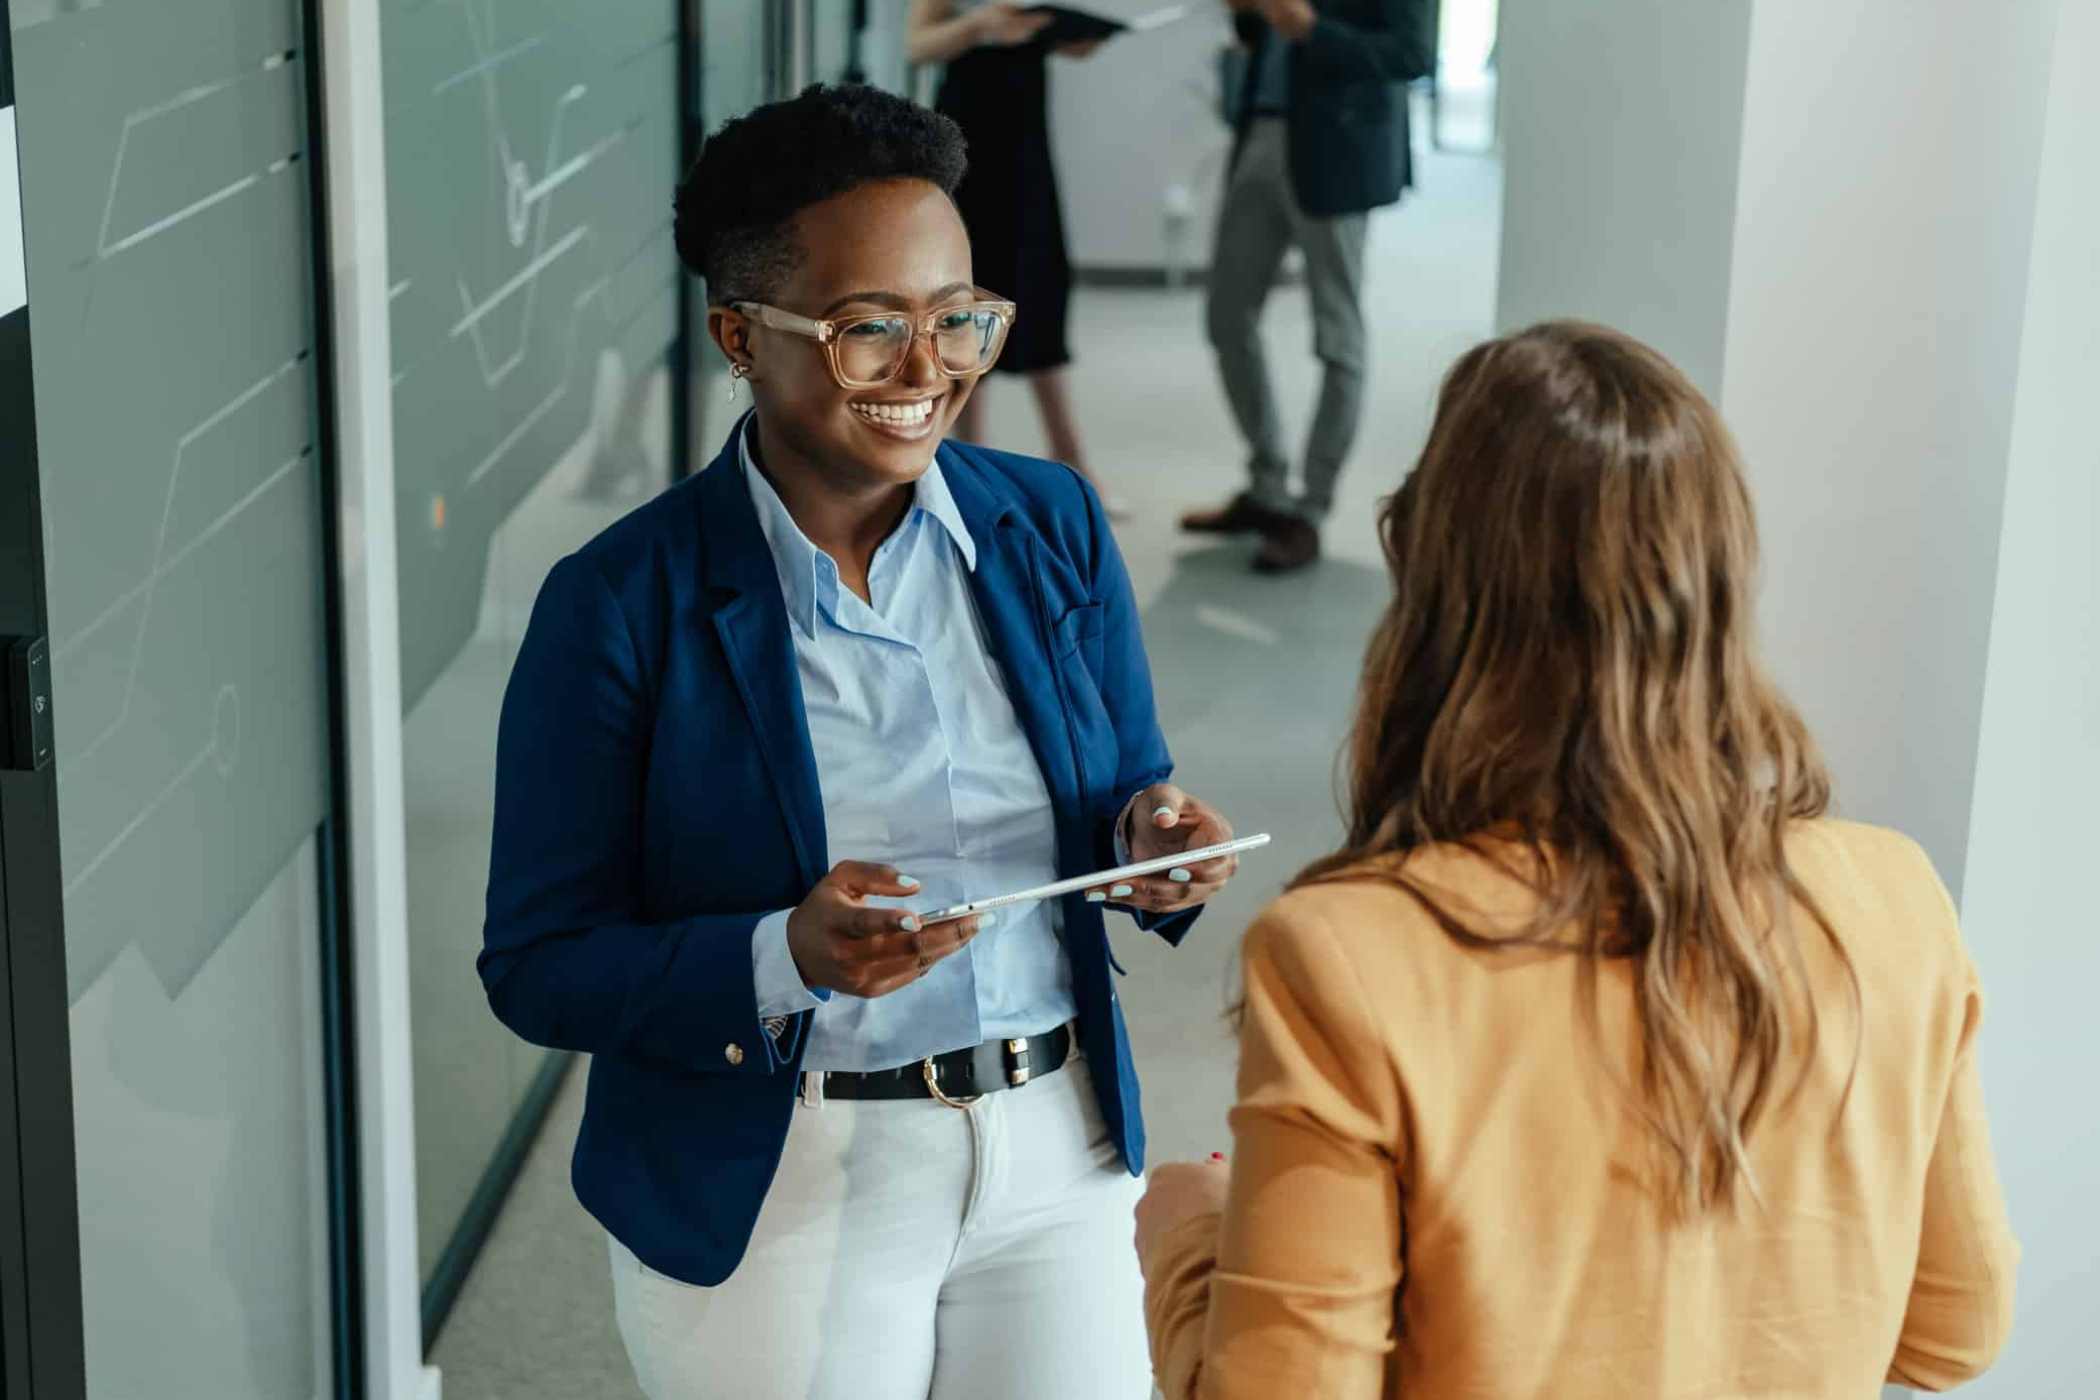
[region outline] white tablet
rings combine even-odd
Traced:
[[[1175,868],[1187,867],[1266,846],[1272,838],[1266,832],[1207,847],[1188,850],[1034,888],[975,901],[919,916],[923,925],[946,922],[1016,904],[1037,902],[1073,893],[1111,886],[1119,881]]]

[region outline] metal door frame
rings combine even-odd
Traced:
[[[49,704],[47,681],[25,689],[16,663],[47,636],[48,618],[30,345],[30,314],[27,304],[0,313],[0,983],[0,1268],[0,1395],[9,1400],[85,1400],[85,1370],[71,1072],[55,771],[47,745],[37,739],[33,752],[17,753],[18,728]],[[7,0],[0,0],[0,137],[8,142],[0,172],[10,187],[0,194],[0,216],[15,225],[0,231],[11,261],[20,238],[10,14]]]

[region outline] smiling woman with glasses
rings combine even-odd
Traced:
[[[573,1181],[609,1237],[618,1325],[651,1399],[1098,1400],[1150,1393],[1139,1277],[1126,1245],[1145,1139],[1103,914],[1114,906],[1174,944],[1234,870],[1223,860],[994,916],[929,925],[917,914],[1230,838],[1223,815],[1173,786],[1128,578],[1096,492],[1070,468],[944,441],[980,377],[997,362],[1017,311],[975,284],[969,240],[951,197],[965,165],[960,132],[944,117],[867,88],[817,88],[731,123],[709,141],[677,194],[677,246],[708,290],[710,336],[754,401],[715,462],[556,566],[543,588],[505,699],[482,977],[495,1012],[525,1039],[593,1054]]]

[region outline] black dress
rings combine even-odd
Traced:
[[[1066,323],[1071,281],[1048,129],[1047,49],[1038,43],[1008,48],[979,48],[950,62],[935,105],[960,125],[968,144],[968,169],[955,197],[970,236],[976,281],[983,289],[1017,304],[1018,314],[997,368],[1014,374],[1045,370],[1067,365]]]

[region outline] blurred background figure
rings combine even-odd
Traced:
[[[1217,227],[1206,320],[1228,400],[1249,452],[1249,487],[1221,508],[1191,512],[1181,522],[1193,534],[1261,534],[1255,569],[1274,573],[1303,568],[1319,557],[1319,526],[1334,504],[1334,487],[1363,416],[1367,355],[1362,299],[1368,211],[1396,202],[1413,179],[1407,103],[1398,86],[1431,72],[1434,40],[1425,0],[1228,0],[1240,40],[1254,51],[1238,99],[1234,154]],[[1290,493],[1290,466],[1261,339],[1261,313],[1292,246],[1301,251],[1313,309],[1314,351],[1325,371],[1305,451],[1303,492]]]
[[[947,65],[934,105],[960,125],[968,142],[969,167],[955,197],[970,233],[976,275],[984,289],[1015,302],[1021,309],[998,372],[1025,376],[1035,396],[1051,458],[1072,466],[1101,490],[1112,518],[1122,518],[1123,507],[1097,478],[1085,452],[1072,406],[1066,370],[1071,361],[1066,325],[1073,283],[1049,130],[1048,59],[1053,50],[1040,39],[1052,15],[999,0],[912,0],[906,54],[913,63]],[[986,426],[981,402],[973,398],[957,427],[959,437],[982,442]],[[1072,57],[1089,57],[1096,43],[1059,45],[1055,52]]]

